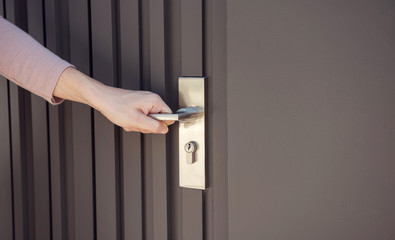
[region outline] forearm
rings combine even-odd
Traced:
[[[79,71],[74,68],[70,67],[65,70],[60,77],[54,91],[54,96],[60,98],[78,102],[83,103],[89,105],[94,108],[98,108],[97,98],[100,98],[104,90],[107,86],[93,79]]]

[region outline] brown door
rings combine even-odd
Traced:
[[[207,190],[182,189],[178,185],[178,129],[176,124],[166,136],[125,133],[89,107],[69,102],[53,107],[2,79],[0,83],[0,185],[0,239],[165,239],[169,240],[280,239],[395,239],[395,206],[395,138],[395,98],[395,44],[394,19],[395,5],[390,1],[336,1],[188,0],[44,0],[1,0],[0,13],[25,30],[47,47],[72,63],[80,70],[107,84],[124,88],[149,90],[159,93],[174,110],[178,109],[178,76],[207,77],[206,102],[206,172]]]
[[[211,112],[207,120],[207,191],[180,188],[178,176],[178,126],[174,125],[168,135],[144,135],[137,133],[127,133],[112,124],[98,112],[80,104],[67,102],[55,107],[2,79],[0,83],[1,162],[0,227],[0,239],[82,239],[154,239],[219,239],[214,236],[226,236],[226,141],[224,141],[226,116],[225,93],[225,20],[226,10],[224,1],[206,2],[199,0],[146,1],[132,0],[44,0],[1,0],[1,14],[26,31],[38,41],[73,64],[81,71],[108,85],[129,89],[154,91],[162,96],[174,111],[178,109],[178,76],[207,77],[207,110]],[[216,107],[223,110],[212,113]],[[218,188],[216,197],[214,185]]]

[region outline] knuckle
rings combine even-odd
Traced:
[[[162,100],[162,99],[158,94],[154,93],[152,93],[152,97],[151,95],[153,101],[156,102],[161,102]]]

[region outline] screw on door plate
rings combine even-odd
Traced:
[[[187,159],[186,160],[188,164],[193,164],[195,161],[195,153],[197,149],[197,145],[196,142],[192,141],[191,141],[187,143],[186,143],[184,147],[184,151],[185,150],[187,154],[186,155]]]

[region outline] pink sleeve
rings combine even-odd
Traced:
[[[57,98],[52,95],[60,76],[65,69],[73,66],[55,55],[36,41],[30,36],[0,16],[0,74],[22,87],[42,97],[49,102],[53,104],[60,104],[64,99]]]

